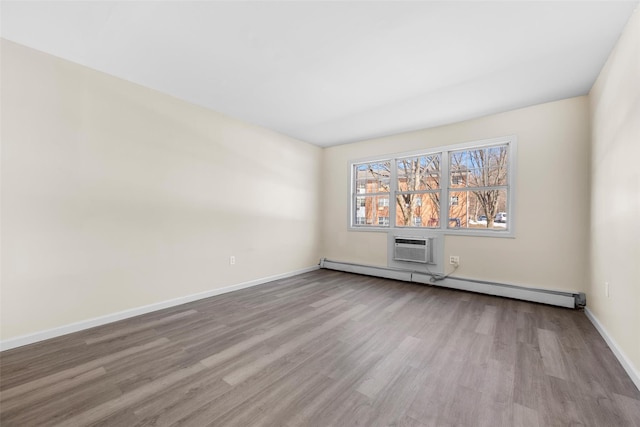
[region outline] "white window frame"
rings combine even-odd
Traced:
[[[515,135],[467,142],[458,144],[436,147],[423,150],[357,159],[349,162],[348,209],[348,231],[393,232],[399,229],[410,229],[437,232],[448,235],[460,235],[515,238],[517,216],[514,211],[516,204],[516,191],[515,187],[517,172],[517,139]],[[508,145],[508,160],[507,198],[507,226],[504,230],[500,229],[487,229],[451,228],[448,223],[449,211],[449,203],[451,196],[449,169],[449,153],[455,151],[483,148],[501,145]],[[448,203],[440,203],[440,226],[436,228],[428,227],[404,226],[399,227],[395,225],[396,212],[397,178],[397,160],[410,157],[426,156],[441,153],[440,200]],[[355,183],[354,174],[356,165],[366,163],[387,162],[391,162],[389,201],[389,225],[385,226],[376,225],[355,225]]]

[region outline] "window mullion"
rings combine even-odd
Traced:
[[[441,167],[440,190],[440,230],[447,230],[449,219],[449,209],[450,191],[449,186],[450,182],[449,171],[449,151],[443,151],[441,157]]]
[[[472,191],[479,191],[502,190],[508,190],[508,186],[506,185],[497,185],[495,186],[473,187],[448,187],[448,190],[452,192]]]
[[[434,189],[430,190],[425,190],[405,191],[396,191],[397,195],[410,194],[423,194],[438,193],[441,191],[438,189]]]
[[[393,159],[391,162],[390,180],[389,193],[389,228],[396,228],[396,219],[397,197],[398,190],[397,179],[397,167],[398,159]]]

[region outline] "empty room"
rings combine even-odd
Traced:
[[[640,426],[640,5],[633,1],[264,1],[0,1],[0,94],[0,424],[4,426],[402,426],[409,427]]]

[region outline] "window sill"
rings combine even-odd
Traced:
[[[445,235],[459,236],[482,237],[507,238],[515,238],[515,234],[512,230],[507,231],[475,230],[443,229],[439,228],[397,227],[380,227],[372,226],[366,227],[348,226],[348,232],[380,232],[393,233],[400,230],[413,230],[419,233],[427,232],[428,233],[437,233]]]

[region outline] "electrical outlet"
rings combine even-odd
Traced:
[[[605,296],[608,297],[610,296],[610,289],[609,282],[605,282]]]
[[[229,264],[234,266],[236,261],[235,256],[230,256],[229,259]]]
[[[450,256],[450,260],[449,260],[451,265],[459,265],[459,256]]]

